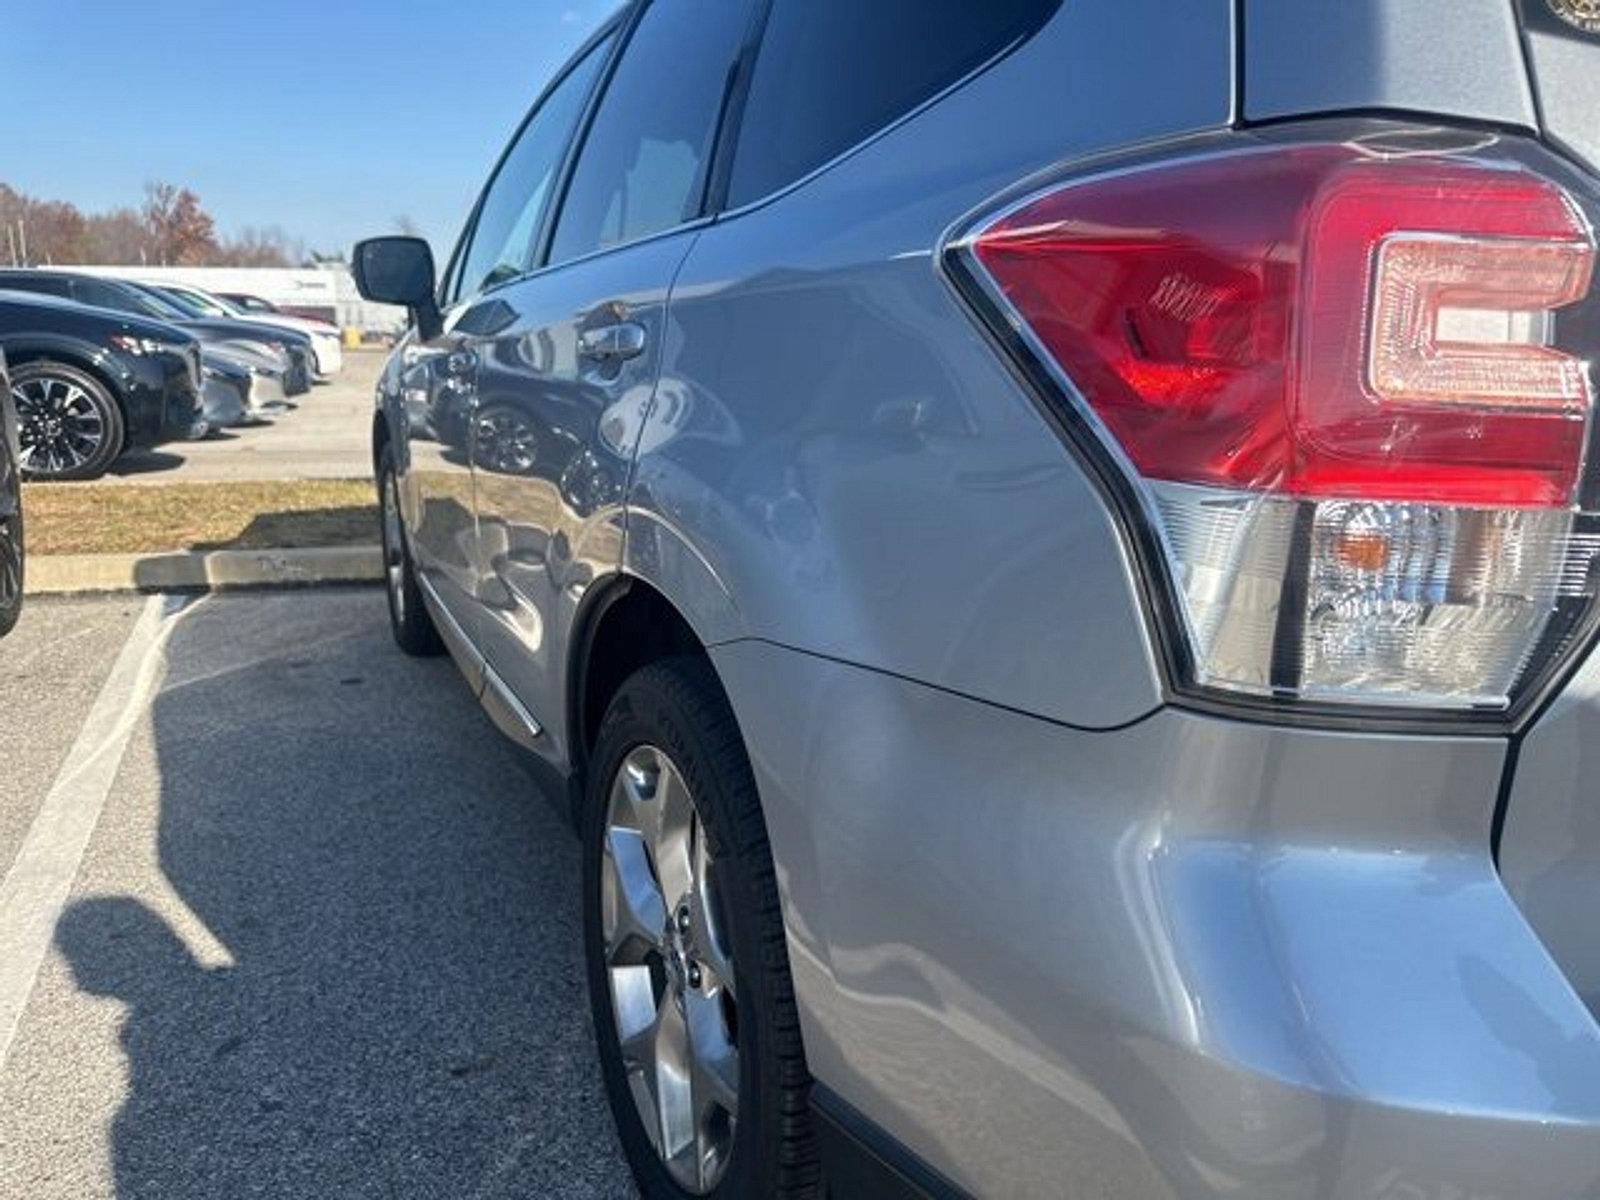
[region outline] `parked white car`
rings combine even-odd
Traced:
[[[175,293],[206,310],[208,315],[246,320],[303,332],[312,338],[314,359],[313,370],[319,380],[328,380],[342,371],[342,344],[339,329],[330,323],[271,311],[248,310],[225,298],[199,288],[165,282],[148,284],[168,293]]]

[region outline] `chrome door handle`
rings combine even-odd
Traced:
[[[638,357],[645,349],[647,337],[645,327],[635,322],[620,322],[587,329],[579,334],[578,353],[582,358],[601,363],[618,363]]]

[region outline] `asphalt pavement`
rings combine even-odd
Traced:
[[[386,359],[386,351],[362,350],[345,352],[342,371],[331,383],[319,384],[291,401],[296,407],[273,418],[271,425],[225,430],[213,439],[189,443],[174,443],[125,455],[112,467],[111,478],[129,484],[186,482],[284,480],[369,477],[372,469],[370,448],[374,385]]]
[[[34,602],[0,650],[0,1196],[42,1200],[389,1197],[393,1198],[633,1197],[599,1086],[581,960],[576,843],[446,660],[410,661],[391,645],[376,589]]]

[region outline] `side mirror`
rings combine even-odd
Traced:
[[[387,236],[361,241],[354,248],[352,268],[357,288],[363,298],[372,302],[404,306],[409,309],[424,340],[431,340],[441,332],[442,322],[435,295],[437,285],[433,257],[428,243],[419,237]]]

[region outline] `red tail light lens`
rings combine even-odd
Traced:
[[[1234,690],[1341,701],[1505,708],[1525,676],[1559,603],[1586,584],[1589,543],[1573,534],[1595,392],[1589,363],[1553,336],[1563,313],[1591,297],[1597,245],[1583,209],[1565,189],[1525,167],[1414,154],[1386,157],[1346,145],[1309,145],[1156,165],[1047,191],[980,229],[964,246],[971,265],[1041,354],[1065,375],[1145,497],[1176,585],[1198,683]]]

